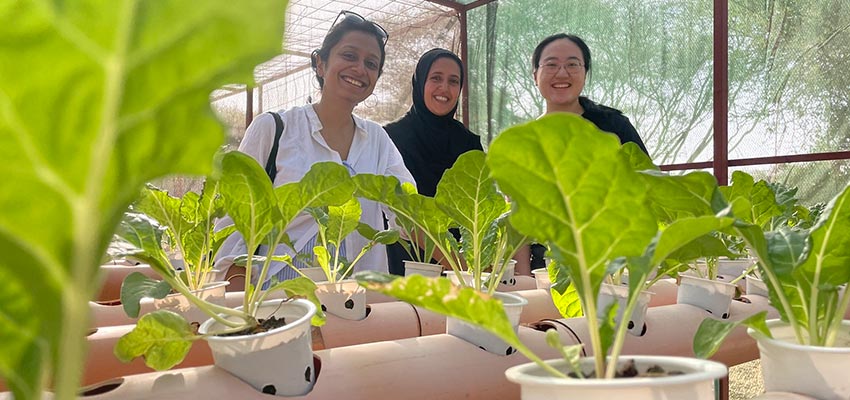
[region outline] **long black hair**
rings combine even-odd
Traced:
[[[320,88],[323,88],[324,79],[317,74],[317,64],[318,58],[327,63],[332,48],[341,41],[344,36],[350,32],[357,31],[363,32],[374,36],[378,44],[380,51],[380,62],[377,76],[381,75],[386,55],[384,37],[382,33],[374,23],[364,19],[347,17],[332,27],[324,38],[321,47],[313,51],[311,55],[311,66],[319,83]]]

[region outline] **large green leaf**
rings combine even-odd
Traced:
[[[140,198],[134,205],[134,210],[145,214],[158,222],[158,224],[170,230],[172,237],[176,240],[180,240],[180,238],[186,230],[190,229],[191,224],[191,220],[184,218],[184,213],[180,210],[184,208],[181,199],[170,195],[165,191],[149,185],[142,190]],[[197,202],[195,202],[195,211],[197,208]]]
[[[451,168],[445,171],[437,187],[435,198],[438,207],[459,225],[463,238],[462,245],[468,268],[479,273],[491,265],[495,254],[498,227],[496,223],[497,219],[508,210],[508,204],[504,197],[497,189],[494,181],[490,176],[490,171],[485,162],[485,155],[483,151],[469,151],[460,156]]]
[[[154,220],[144,214],[132,212],[126,212],[115,232],[116,239],[110,246],[110,255],[115,258],[130,256],[141,261],[145,261],[156,271],[163,276],[175,274],[168,258],[161,246],[162,236],[165,229]]]
[[[719,193],[716,178],[709,173],[699,171],[679,176],[675,176],[659,171],[642,171],[640,175],[648,186],[651,208],[662,223],[671,223],[679,218],[712,215],[725,206]]]
[[[221,192],[223,195],[225,208],[228,214],[233,220],[237,230],[241,233],[249,246],[248,251],[253,252],[255,247],[271,232],[274,226],[280,223],[281,218],[274,191],[266,173],[254,159],[244,153],[233,151],[224,155],[222,162]]]
[[[0,5],[0,130],[0,210],[0,231],[6,252],[0,261],[0,269],[17,272],[8,277],[17,286],[29,289],[20,295],[39,305],[26,314],[8,314],[7,323],[1,326],[0,375],[25,378],[7,379],[17,398],[34,398],[32,389],[51,381],[59,400],[74,396],[82,371],[84,334],[88,328],[88,302],[99,289],[98,264],[123,211],[136,196],[143,183],[170,173],[208,173],[213,155],[223,139],[223,130],[209,107],[209,94],[226,83],[250,83],[254,66],[278,53],[283,30],[285,1],[265,0],[187,2],[183,1],[77,0],[58,2],[11,0]],[[14,360],[23,348],[36,349],[28,358]],[[48,360],[43,366],[32,360]]]
[[[487,161],[498,184],[510,197],[515,207],[510,220],[520,232],[556,247],[563,258],[559,263],[569,269],[573,283],[582,297],[595,298],[605,274],[605,269],[609,261],[620,256],[640,255],[657,230],[657,223],[649,212],[639,212],[646,209],[646,187],[621,153],[617,137],[600,131],[591,123],[577,116],[554,113],[533,122],[508,129],[492,143]]]
[[[634,142],[628,142],[622,145],[621,150],[626,156],[632,168],[638,171],[643,170],[658,170],[658,167],[654,164],[649,156]]]
[[[698,217],[683,218],[675,221],[662,231],[652,256],[651,266],[656,266],[660,265],[662,261],[669,257],[672,253],[679,251],[684,247],[691,243],[696,243],[701,244],[697,241],[714,231],[718,231],[732,225],[735,219],[728,217],[702,216]],[[701,253],[702,257],[710,254]],[[721,250],[726,250],[724,245]]]
[[[121,361],[128,362],[137,357],[144,356],[145,364],[156,370],[167,370],[181,362],[191,348],[192,341],[197,339],[192,327],[183,318],[174,312],[163,310],[146,314],[138,320],[134,329],[120,338],[115,345],[114,354]]]
[[[810,231],[810,246],[807,257],[798,263],[792,274],[793,280],[801,290],[810,321],[810,339],[815,345],[823,345],[829,330],[840,329],[836,321],[843,319],[845,309],[836,309],[839,286],[850,283],[850,221],[850,185],[830,202],[821,219]],[[815,330],[811,325],[817,325]]]
[[[288,225],[300,212],[309,207],[339,206],[349,201],[355,190],[355,185],[346,167],[332,162],[320,162],[312,165],[310,169],[300,181],[286,184],[275,188],[280,210],[283,217],[283,226]]]
[[[167,296],[171,290],[171,286],[165,281],[154,280],[139,272],[133,272],[125,278],[122,283],[120,295],[122,305],[124,310],[127,315],[133,318],[138,317],[140,309],[140,302],[142,298],[147,297],[161,299]]]
[[[358,228],[362,212],[359,201],[352,197],[345,203],[339,206],[328,206],[328,218],[326,227],[326,234],[329,242],[337,246],[342,243],[343,239]]]
[[[720,188],[723,194],[731,205],[735,217],[756,225],[767,228],[772,218],[782,215],[783,210],[776,200],[774,192],[764,180],[754,182],[753,177],[741,171],[735,171],[732,175],[732,185],[727,187]]]
[[[693,345],[693,349],[696,356],[700,358],[706,358],[710,357],[715,353],[731,331],[739,326],[743,325],[757,330],[768,337],[772,337],[765,321],[767,311],[763,311],[738,321],[727,321],[708,318],[702,321],[694,336]]]
[[[455,238],[447,231],[451,225],[451,219],[437,206],[436,199],[418,194],[413,186],[409,184],[400,184],[397,178],[390,176],[386,176],[366,174],[357,174],[353,179],[357,188],[357,196],[385,204],[395,215],[397,223],[409,233],[414,234],[410,239],[414,241],[420,249],[424,250],[424,257],[418,261],[429,262],[436,246],[440,247],[444,254],[447,254]],[[421,254],[417,251],[411,251],[412,255],[416,258]]]

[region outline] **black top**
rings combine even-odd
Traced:
[[[437,184],[446,170],[451,167],[460,155],[470,150],[482,150],[479,136],[471,132],[461,123],[453,118],[458,105],[447,115],[438,116],[429,111],[424,102],[424,87],[432,64],[439,58],[448,58],[454,60],[460,67],[460,84],[463,85],[464,78],[462,65],[460,59],[450,51],[442,49],[432,49],[424,54],[419,60],[412,81],[413,89],[412,93],[413,104],[409,111],[400,119],[384,127],[402,155],[405,165],[415,179],[419,193],[431,197],[435,196]]]
[[[636,144],[642,149],[644,153],[649,154],[645,146],[636,130],[627,117],[622,114],[622,112],[616,109],[597,104],[585,97],[579,97],[579,103],[585,111],[581,116],[592,122],[601,130],[615,134],[619,137],[621,144],[632,142]]]

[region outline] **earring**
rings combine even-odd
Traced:
[[[373,108],[377,106],[377,98],[373,93],[363,101],[364,106],[371,108]]]

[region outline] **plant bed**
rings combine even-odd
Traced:
[[[357,345],[315,352],[316,357],[321,360],[321,372],[312,391],[295,399],[385,399],[430,400],[436,398],[482,400],[516,400],[519,396],[519,387],[505,379],[504,370],[528,361],[520,356],[504,357],[482,351],[451,335],[442,334],[431,336]],[[265,399],[270,398],[219,367],[206,366],[123,377],[120,384],[108,392],[87,398],[100,400],[154,398],[163,400],[194,398]],[[547,357],[555,357],[557,352],[545,344],[545,333],[520,326],[519,337],[537,353]]]
[[[694,334],[705,317],[705,311],[693,306],[680,304],[649,308],[646,317],[647,330],[644,336],[627,335],[623,348],[623,354],[628,355],[646,354],[685,357],[694,357],[693,344]],[[747,335],[745,329],[741,328],[733,332],[729,341],[711,358],[730,366],[753,360],[758,358],[758,349],[754,340]],[[585,318],[571,318],[545,321],[535,324],[543,329],[556,329],[561,337],[575,337],[578,343],[587,343],[591,340]],[[740,319],[767,310],[772,315],[778,314],[770,307],[765,299],[756,299],[749,303],[734,301],[732,305],[733,315],[732,319]],[[583,355],[592,355],[592,349],[585,345]]]

